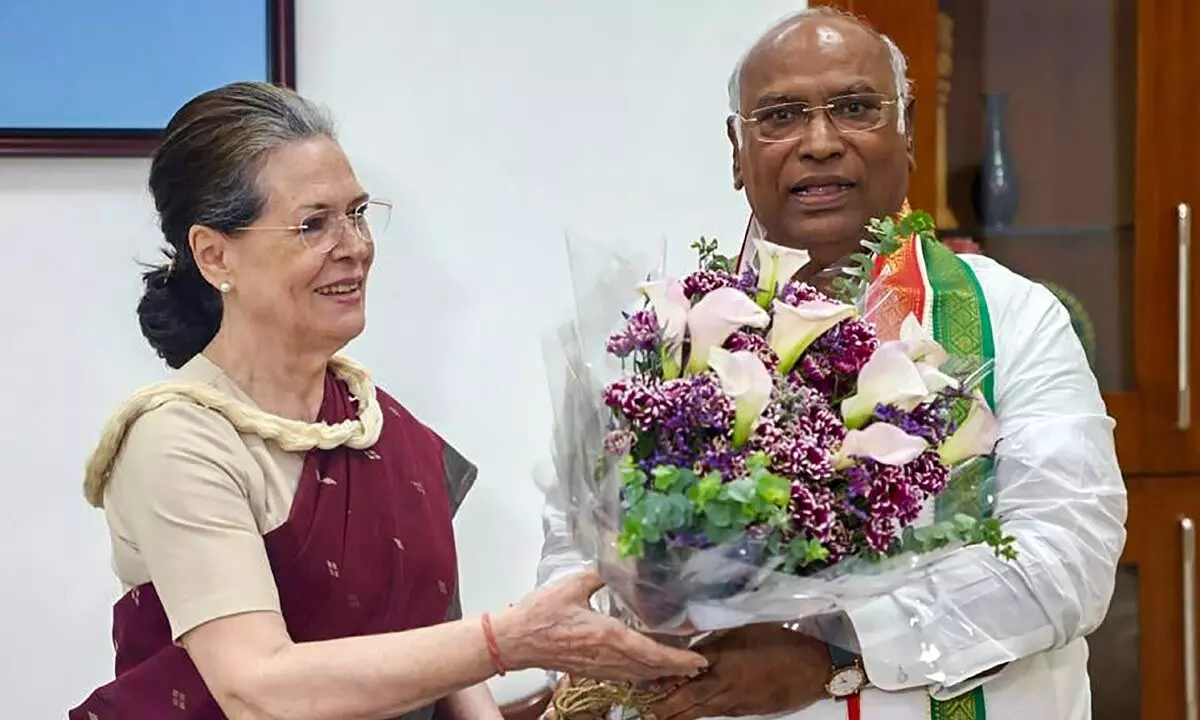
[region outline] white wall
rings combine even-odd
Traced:
[[[568,228],[598,237],[649,243],[668,237],[678,260],[688,260],[686,245],[703,233],[734,244],[745,224],[745,202],[732,190],[723,127],[726,74],[745,45],[775,18],[804,4],[801,0],[607,0],[599,2],[552,0],[303,0],[298,5],[300,91],[330,105],[340,123],[342,140],[370,191],[398,201],[393,228],[381,245],[372,283],[369,330],[350,352],[373,368],[378,380],[482,467],[481,479],[457,521],[466,612],[502,607],[530,589],[540,543],[540,497],[529,476],[544,452],[550,415],[540,357],[539,334],[570,302],[561,234]],[[134,311],[139,287],[134,257],[151,258],[157,239],[142,160],[9,160],[0,160],[0,334],[4,408],[0,414],[0,454],[6,469],[0,513],[0,565],[6,574],[0,598],[0,691],[10,718],[56,718],[111,674],[110,607],[118,589],[110,573],[108,544],[101,514],[88,508],[80,494],[81,465],[108,413],[128,391],[163,374],[138,332]],[[500,701],[513,699],[542,681],[536,672],[496,681]]]

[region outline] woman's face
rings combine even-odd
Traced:
[[[340,146],[331,139],[323,137],[290,143],[270,153],[260,172],[257,184],[267,201],[262,216],[244,231],[228,236],[215,234],[212,243],[198,243],[195,231],[192,240],[198,263],[216,286],[228,281],[231,290],[225,294],[225,324],[234,321],[254,333],[256,340],[277,343],[295,350],[334,353],[364,330],[366,285],[374,254],[374,243],[358,235],[348,217],[368,199]],[[326,253],[312,249],[314,232],[280,229],[298,226],[317,228],[322,221],[336,244]]]

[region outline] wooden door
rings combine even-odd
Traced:
[[[1112,604],[1102,627],[1089,637],[1089,673],[1092,683],[1094,720],[1184,720],[1189,697],[1195,698],[1196,664],[1196,599],[1199,588],[1196,575],[1197,537],[1200,533],[1200,476],[1180,476],[1169,478],[1135,478],[1129,480],[1130,506],[1129,534]],[[1191,666],[1192,685],[1185,682]]]
[[[915,206],[937,214],[944,239],[962,248],[977,248],[1023,275],[1046,283],[1070,308],[1117,426],[1118,451],[1126,474],[1200,472],[1200,407],[1191,388],[1200,366],[1192,310],[1200,287],[1190,244],[1181,255],[1179,207],[1200,207],[1200,146],[1192,129],[1200,115],[1200,69],[1189,42],[1200,34],[1200,3],[1187,0],[816,0],[856,13],[893,38],[907,55],[916,99],[917,166],[909,193]],[[1015,213],[1004,213],[1005,198],[985,191],[998,185],[977,180],[998,175],[1016,179]]]

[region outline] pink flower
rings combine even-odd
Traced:
[[[690,347],[687,369],[688,374],[701,373],[708,369],[708,359],[712,348],[721,346],[733,332],[743,327],[764,328],[770,323],[770,316],[739,290],[729,287],[721,287],[704,296],[687,314],[686,321],[690,336]]]
[[[860,430],[852,430],[848,432],[835,458],[835,466],[841,468],[854,464],[855,458],[868,458],[885,465],[901,466],[913,461],[927,450],[928,444],[923,438],[910,435],[897,426],[882,422],[875,422]]]

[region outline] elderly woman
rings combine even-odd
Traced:
[[[325,116],[296,94],[266,84],[238,83],[199,95],[174,115],[152,163],[149,180],[171,261],[147,272],[138,312],[144,336],[178,375],[134,394],[111,420],[87,469],[87,500],[105,509],[117,572],[126,590],[113,611],[117,677],[69,713],[71,720],[264,719],[317,720],[452,717],[473,720],[500,716],[483,681],[510,670],[541,666],[596,677],[644,679],[693,673],[705,663],[698,655],[661,646],[586,607],[599,584],[593,574],[545,588],[504,612],[461,619],[452,517],[475,477],[475,467],[377,387],[363,368],[335,354],[363,330],[365,297],[375,240],[387,224],[391,206],[364,193]]]

